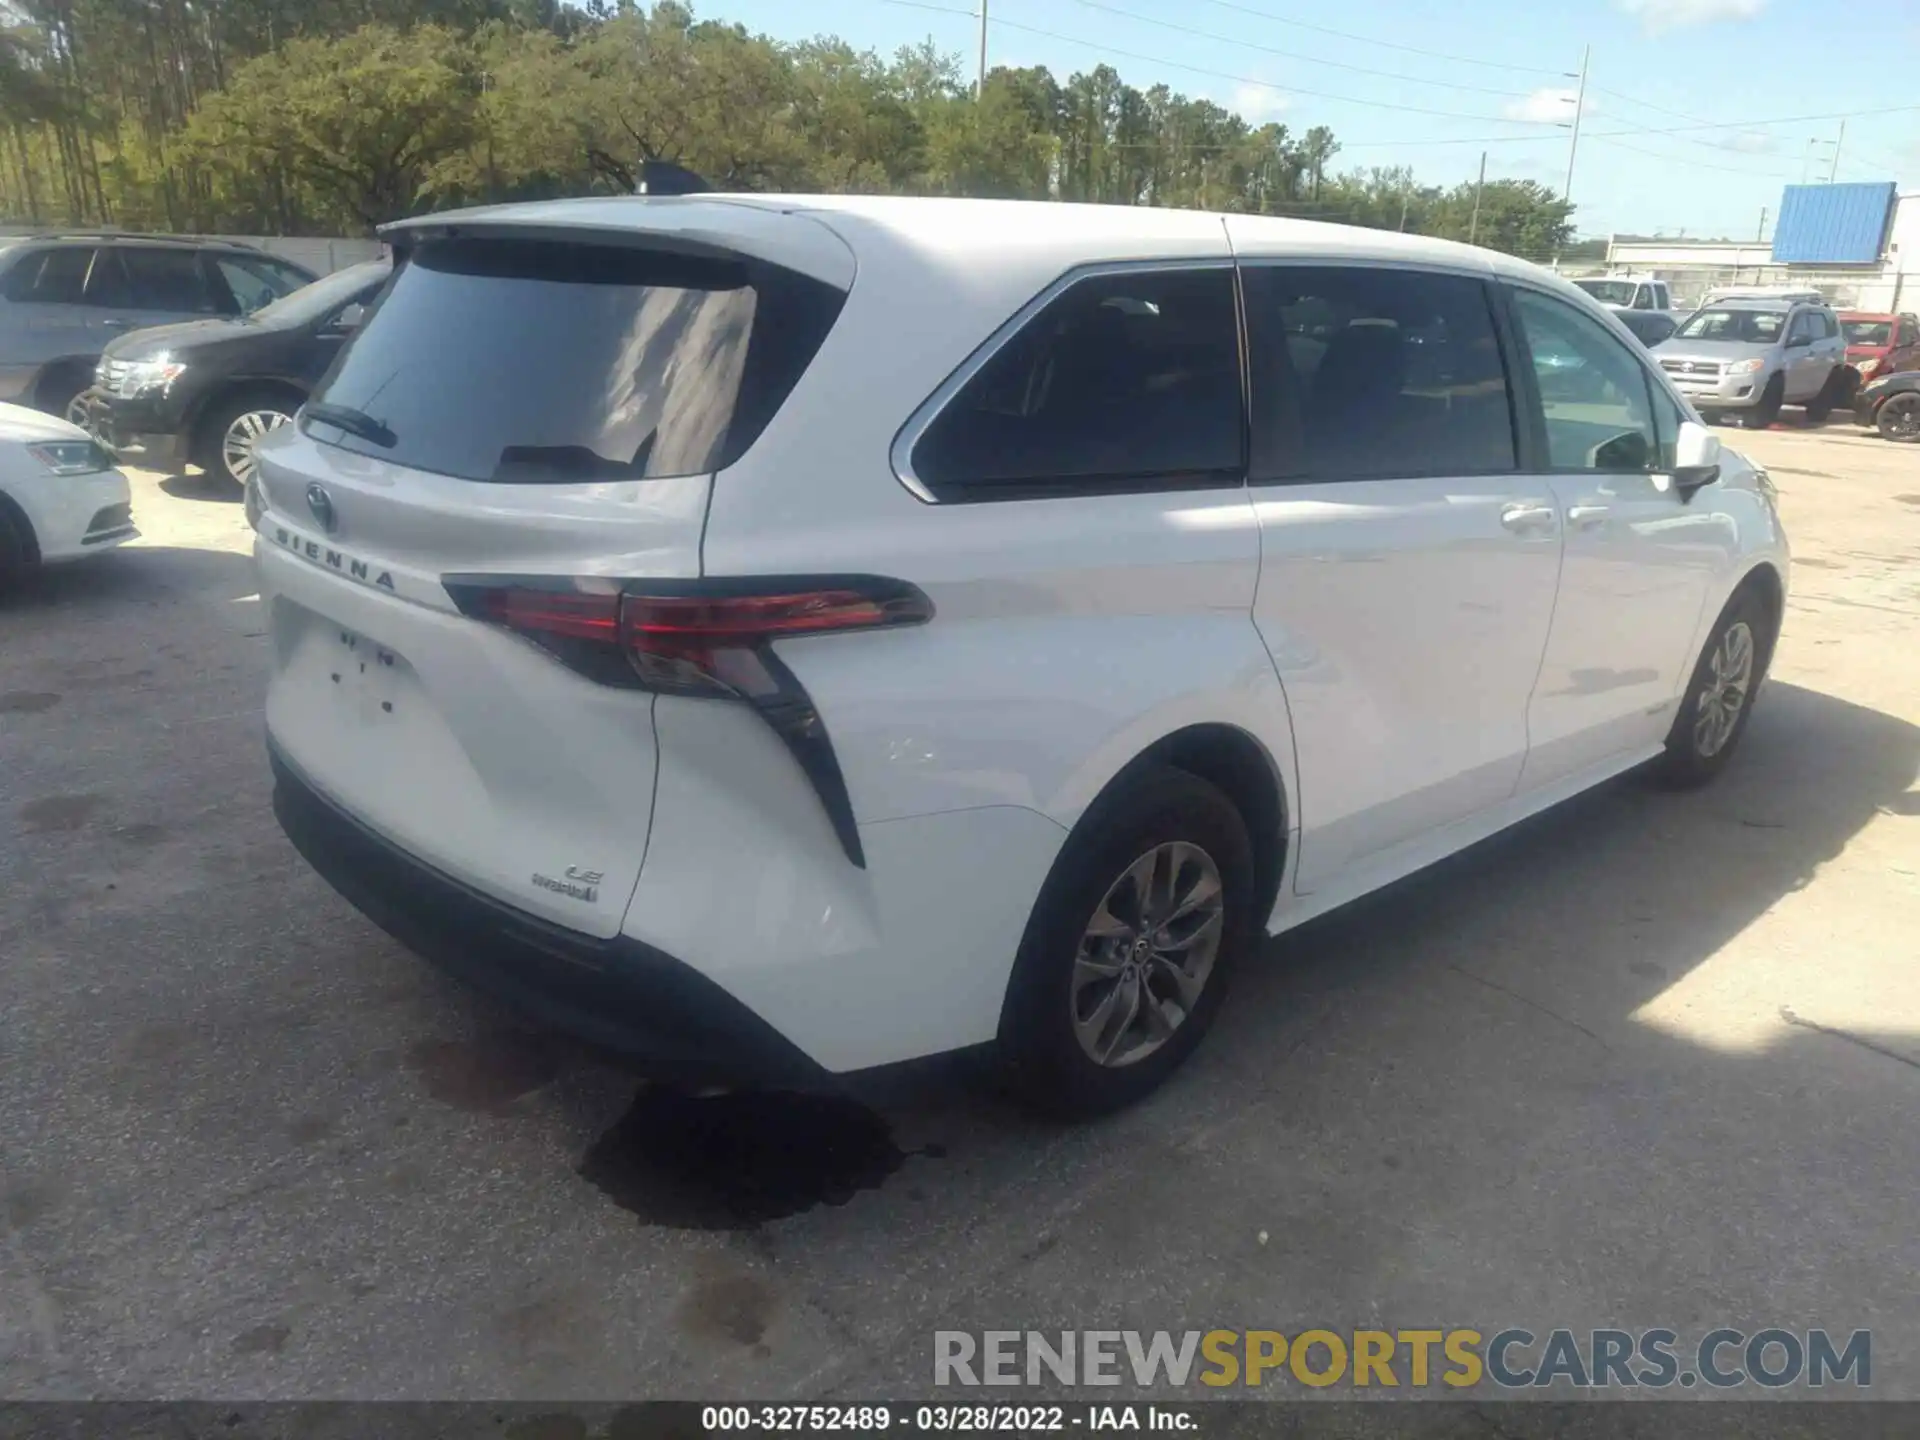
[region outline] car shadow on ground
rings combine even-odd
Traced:
[[[244,498],[241,488],[222,479],[203,472],[177,472],[166,476],[159,481],[159,488],[168,495],[177,499],[239,505]]]

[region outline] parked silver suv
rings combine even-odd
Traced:
[[[112,233],[41,235],[0,242],[0,401],[32,405],[84,425],[86,416],[75,409],[77,397],[92,383],[97,360],[109,342],[127,331],[176,322],[246,314],[314,280],[308,270],[238,242],[182,237],[146,237]]]
[[[1825,304],[1779,299],[1731,299],[1710,304],[1688,317],[1670,338],[1653,347],[1657,361],[1707,421],[1738,413],[1750,427],[1764,428],[1775,420],[1783,404],[1802,406],[1815,424],[1824,421],[1833,408],[1849,400],[1844,338],[1835,312]]]

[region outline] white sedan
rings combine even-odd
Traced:
[[[25,407],[0,404],[0,584],[39,563],[67,562],[109,549],[138,535],[131,518],[129,482],[116,467],[113,456],[82,429],[62,419]]]

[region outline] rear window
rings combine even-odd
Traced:
[[[1859,346],[1886,346],[1890,344],[1893,325],[1892,319],[1874,320],[1848,320],[1841,323],[1849,344]]]
[[[701,473],[726,466],[746,450],[785,400],[824,340],[846,297],[836,288],[775,266],[614,246],[505,239],[461,239],[423,243],[408,257],[314,401],[357,413],[371,423],[350,432],[308,415],[315,437],[354,451],[469,480],[509,483],[572,483]]]

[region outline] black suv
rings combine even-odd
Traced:
[[[29,404],[80,422],[76,398],[91,384],[99,357],[112,340],[128,331],[187,319],[243,315],[313,281],[312,272],[248,245],[222,240],[101,233],[42,235],[0,240],[0,401]]]
[[[243,488],[253,473],[253,447],[260,438],[292,418],[358,325],[390,274],[390,262],[382,258],[340,270],[243,317],[154,327],[112,341],[101,360],[95,386],[80,397],[81,423],[124,458],[152,469],[175,469],[188,461]]]

